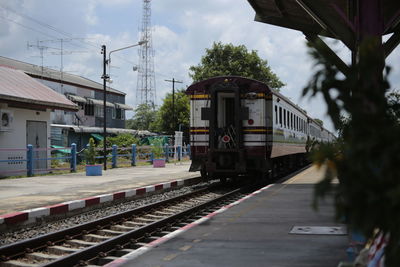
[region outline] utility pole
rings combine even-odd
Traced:
[[[64,93],[63,86],[63,75],[64,71],[63,66],[64,65],[63,61],[63,56],[68,54],[77,53],[85,53],[88,51],[64,51],[64,43],[67,42],[71,42],[74,40],[79,40],[83,38],[58,38],[60,39],[44,40],[38,42],[43,43],[45,42],[50,43],[60,43],[60,48],[52,48],[60,51],[58,52],[53,52],[50,54],[56,55],[60,55],[60,75],[61,89],[61,93]]]
[[[35,48],[39,49],[40,53],[41,63],[41,78],[43,78],[44,62],[44,50],[49,49],[53,49],[50,47],[44,46],[39,43],[39,41],[38,40],[36,45],[30,44],[28,41],[27,45],[28,51],[30,47],[31,48]]]
[[[174,88],[175,83],[184,83],[181,81],[175,80],[173,77],[172,80],[166,80],[164,81],[171,82],[172,84],[172,103],[173,119],[173,129],[175,132],[176,128],[176,123],[175,106],[175,86]]]
[[[103,156],[104,170],[107,170],[107,158],[106,139],[106,134],[107,136],[106,129],[106,83],[109,77],[108,76],[106,72],[107,61],[106,46],[107,45],[102,45],[102,49],[101,52],[103,55],[103,74],[101,78],[103,79],[103,128],[103,151],[104,155]]]

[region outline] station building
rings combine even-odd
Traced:
[[[90,137],[94,137],[98,141],[102,141],[103,124],[104,120],[103,113],[103,84],[88,79],[83,77],[36,65],[31,64],[0,56],[0,66],[4,66],[22,71],[31,78],[58,93],[76,104],[79,109],[73,110],[52,109],[50,112],[50,118],[51,146],[67,147],[76,142],[79,150],[87,144]],[[134,109],[125,103],[125,93],[107,86],[106,90],[107,94],[106,111],[107,121],[106,119],[107,133],[110,134],[127,133],[136,134],[137,132],[133,130],[125,129],[125,111]]]
[[[63,96],[29,76],[22,71],[8,67],[0,66],[0,116],[1,120],[0,127],[0,176],[6,176],[13,175],[16,170],[26,169],[26,157],[27,153],[26,148],[29,143],[36,149],[34,158],[48,158],[50,154],[47,149],[50,145],[51,141],[51,115],[54,110],[65,112],[78,112],[79,106]],[[35,161],[34,169],[47,169],[49,164],[47,160]]]

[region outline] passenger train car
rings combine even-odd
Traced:
[[[192,161],[191,171],[201,171],[203,178],[221,178],[234,177],[245,174],[250,174],[265,178],[304,163],[306,159],[307,140],[313,140],[321,142],[330,142],[334,139],[334,135],[322,127],[305,113],[306,112],[279,93],[272,90],[264,83],[243,77],[231,76],[215,77],[195,83],[188,87],[186,92],[190,98],[190,137]]]

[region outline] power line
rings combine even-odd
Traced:
[[[65,31],[57,28],[51,25],[36,19],[29,16],[21,13],[9,7],[3,6],[5,5],[0,5],[0,7],[6,10],[18,15],[19,16],[32,21],[42,26],[43,27],[50,29],[56,32],[61,35],[67,36],[71,38],[75,38],[72,34]],[[97,44],[92,44],[89,42],[84,42],[80,41],[86,45],[89,45],[95,48],[98,48],[99,45]],[[84,39],[86,38],[81,38]]]
[[[71,42],[70,45],[77,47],[86,48],[87,50],[88,46],[95,48],[95,49],[88,48],[90,52],[97,53],[98,49],[101,45],[93,42],[87,41],[88,38],[75,38],[74,35],[66,31],[57,28],[49,24],[17,11],[7,6],[0,4],[0,8],[4,9],[17,15],[25,19],[33,22],[39,25],[44,28],[49,29],[61,35],[66,36],[75,40],[77,40],[84,45],[84,46]],[[19,26],[48,37],[54,39],[59,39],[61,38],[52,34],[41,31],[14,20],[0,15],[1,19],[11,22]],[[125,58],[121,56],[116,55],[114,56],[125,62],[133,65],[137,65],[139,64]],[[170,75],[167,75],[156,72],[153,73],[165,77],[170,77]],[[149,3],[150,3],[150,0],[144,0]],[[41,58],[44,51],[41,51]],[[152,50],[153,56],[154,54],[154,50]],[[155,87],[155,82],[154,85]]]

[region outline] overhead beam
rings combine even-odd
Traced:
[[[331,32],[335,37],[343,42],[350,50],[354,50],[355,44],[355,33],[343,23],[337,21],[343,19],[339,16],[333,16],[337,13],[331,11],[333,10],[332,7],[322,4],[321,1],[309,0],[296,0],[297,4],[305,11],[306,11],[313,20],[325,30]]]
[[[400,42],[400,30],[398,31],[396,31],[383,45],[384,53],[384,57],[387,58],[399,44]]]
[[[336,66],[339,71],[340,71],[346,76],[348,75],[350,70],[348,66],[345,62],[343,62],[341,58],[337,56],[335,52],[320,38],[316,35],[303,32],[306,38],[316,50],[328,60],[332,64]]]
[[[298,21],[293,21],[290,17],[286,18],[281,18],[269,16],[268,17],[264,16],[261,15],[257,13],[255,19],[255,21],[286,28],[295,30],[303,32],[307,32],[311,34],[320,34],[321,32],[321,28],[316,25],[314,26],[310,24],[306,24],[297,22]],[[323,33],[324,36],[331,37],[335,37],[328,33]]]

